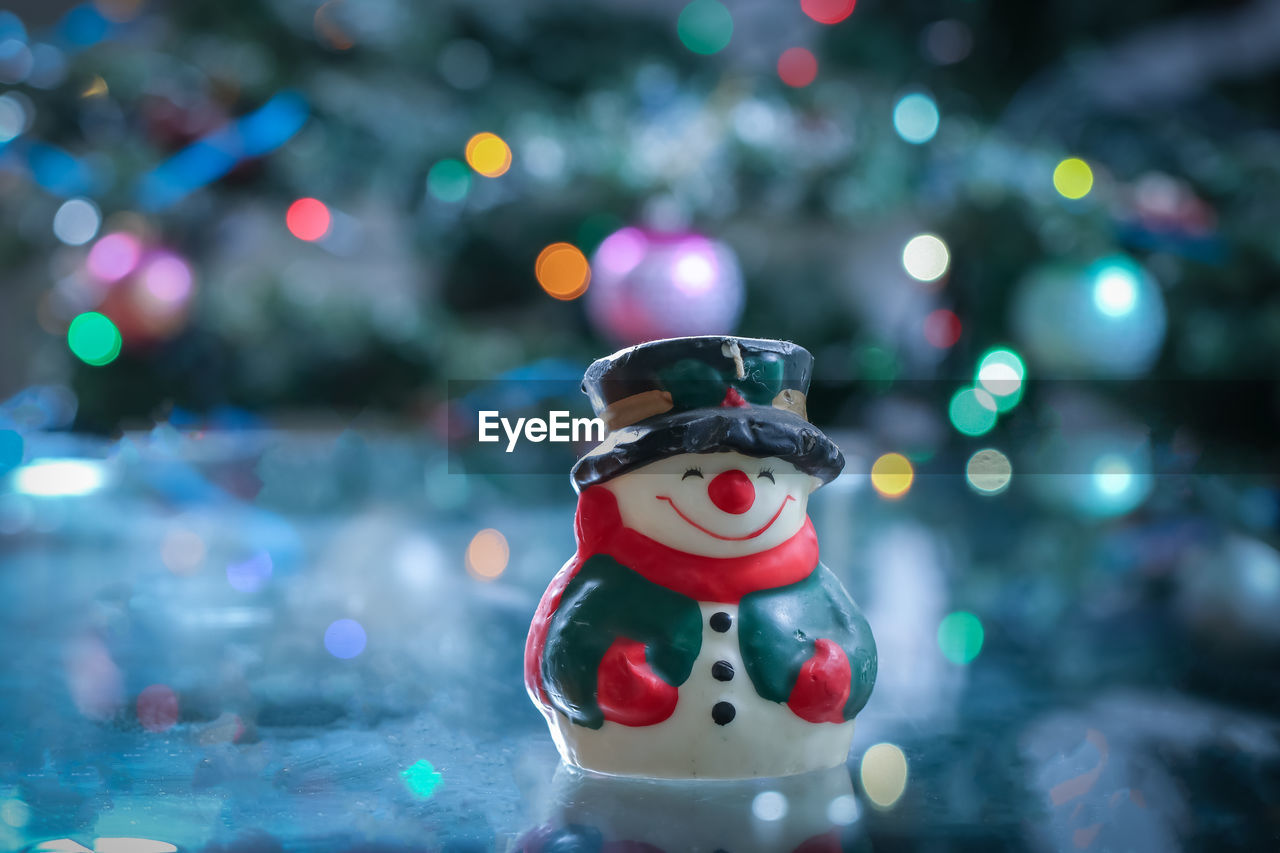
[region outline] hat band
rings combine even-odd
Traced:
[[[671,393],[660,389],[654,389],[620,399],[610,404],[600,413],[600,417],[610,432],[621,429],[653,416],[666,413],[675,407]],[[789,411],[807,421],[806,395],[802,392],[794,389],[784,389],[777,394],[770,403],[772,407]]]

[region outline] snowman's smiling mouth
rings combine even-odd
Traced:
[[[742,541],[755,538],[763,534],[781,515],[788,502],[796,499],[788,493],[775,513],[763,526],[753,532],[743,536],[725,536],[714,532],[702,526],[681,512],[670,497],[659,495],[656,499],[668,502],[677,515],[683,520],[700,531],[717,539],[728,541]]]

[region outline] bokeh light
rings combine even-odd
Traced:
[[[856,5],[856,0],[801,0],[801,8],[805,15],[820,23],[831,25],[838,23],[846,19],[853,12]]]
[[[904,247],[902,254],[902,262],[905,269],[910,276],[922,282],[931,282],[940,278],[947,272],[950,258],[949,251],[942,239],[935,235],[925,233],[911,238]]]
[[[990,431],[997,424],[997,408],[994,397],[982,388],[967,387],[959,390],[952,397],[948,407],[948,416],[951,423],[956,430],[968,436],[982,435]]]
[[[498,530],[490,528],[477,532],[467,547],[465,556],[467,569],[473,576],[485,580],[491,580],[501,575],[507,566],[510,554],[508,542],[503,534]]]
[[[801,88],[807,86],[816,79],[818,68],[818,62],[812,52],[802,47],[792,47],[782,53],[777,64],[777,72],[781,80],[787,85],[794,88]]]
[[[367,637],[365,630],[360,623],[353,619],[345,618],[334,621],[329,625],[324,634],[324,645],[327,651],[335,657],[342,659],[351,659],[361,654],[366,647]]]
[[[908,767],[905,755],[899,746],[889,743],[878,743],[868,748],[864,754],[860,766],[860,776],[863,788],[869,800],[875,805],[881,808],[888,808],[894,805],[905,791],[908,775]]]
[[[1025,375],[1025,364],[1019,355],[1011,349],[1001,347],[991,349],[980,359],[976,373],[976,379],[979,386],[994,397],[998,411],[1005,411],[1020,399]]]
[[[928,142],[936,135],[940,121],[939,111],[933,99],[923,93],[912,93],[901,98],[895,106],[893,113],[893,124],[896,131],[903,140],[912,144],[922,144]]]
[[[75,496],[89,494],[102,488],[108,479],[102,463],[88,460],[70,459],[44,459],[32,462],[13,473],[13,487],[16,492],[34,496]]]
[[[86,267],[90,275],[99,281],[105,283],[115,282],[132,272],[141,258],[142,250],[139,240],[130,233],[118,232],[103,236],[92,247],[86,259]]]
[[[978,451],[971,456],[966,466],[966,480],[975,491],[985,495],[995,495],[1001,493],[1007,489],[1012,477],[1012,465],[1007,456],[995,449],[988,448]]]
[[[1141,285],[1140,271],[1124,259],[1109,259],[1099,263],[1091,270],[1093,302],[1099,312],[1109,317],[1123,317],[1133,312],[1138,302],[1138,296]]]
[[[227,566],[226,573],[228,582],[231,587],[241,592],[250,593],[261,589],[270,579],[273,572],[273,563],[269,553],[265,551],[258,551],[247,559]]]
[[[0,97],[0,144],[9,142],[24,132],[28,124],[28,115],[24,103],[13,93],[7,93]]]
[[[471,189],[472,173],[463,162],[455,159],[444,159],[434,164],[428,172],[427,181],[427,189],[430,195],[441,202],[456,203],[465,199]]]
[[[142,690],[137,699],[136,706],[138,721],[144,729],[150,732],[162,732],[171,728],[177,723],[179,716],[179,702],[177,694],[167,685],[153,684]]]
[[[68,245],[78,246],[87,243],[96,235],[101,224],[101,214],[96,204],[89,199],[73,198],[63,203],[55,214],[52,225],[55,236],[62,242]]]
[[[558,242],[545,247],[538,255],[535,265],[535,275],[538,282],[545,292],[559,300],[571,300],[583,294],[589,285],[591,272],[589,264],[584,254],[570,243]]]
[[[90,366],[102,366],[110,363],[117,358],[121,350],[123,341],[120,332],[113,322],[103,314],[96,312],[85,312],[75,317],[68,328],[67,337],[68,345],[74,355]]]
[[[873,487],[883,497],[892,499],[901,497],[909,491],[914,478],[914,469],[910,461],[900,453],[889,453],[881,456],[873,463],[870,474]]]
[[[860,818],[861,810],[855,796],[848,794],[843,794],[832,799],[828,805],[826,812],[826,819],[835,826],[847,826],[853,824]]]
[[[644,234],[638,229],[633,227],[624,227],[605,238],[596,250],[595,262],[604,271],[615,276],[625,276],[638,266],[645,257],[646,241]]]
[[[949,661],[958,665],[967,665],[977,657],[981,650],[984,640],[984,630],[981,622],[976,615],[967,611],[955,611],[945,616],[940,622],[937,633],[937,642],[942,655]]]
[[[204,563],[206,552],[206,545],[202,537],[194,531],[183,527],[178,527],[169,531],[164,538],[161,549],[161,561],[172,572],[179,575],[190,575],[198,571]]]
[[[1061,161],[1056,167],[1053,174],[1053,183],[1056,190],[1064,197],[1073,200],[1083,198],[1091,191],[1094,180],[1092,169],[1084,160],[1077,158],[1068,158]]]
[[[430,798],[441,783],[443,778],[430,762],[424,759],[420,759],[401,772],[401,777],[409,791],[416,796],[424,799]]]
[[[288,208],[286,214],[286,225],[291,234],[301,240],[308,241],[316,241],[322,239],[329,232],[332,222],[332,218],[329,208],[322,202],[315,198],[305,197],[296,200]]]
[[[501,137],[489,132],[483,132],[470,137],[465,148],[465,158],[467,163],[478,173],[486,177],[495,178],[507,173],[512,163],[512,151]]]
[[[1132,464],[1124,457],[1119,455],[1105,455],[1098,458],[1094,466],[1093,475],[1095,487],[1102,495],[1111,498],[1122,495],[1129,490],[1134,481]]]
[[[753,798],[751,807],[752,813],[756,819],[767,822],[773,822],[783,819],[789,811],[789,804],[785,795],[777,791],[763,791]]]
[[[927,342],[934,347],[940,349],[947,349],[955,345],[959,339],[962,331],[962,324],[958,316],[952,311],[945,309],[938,309],[926,316],[924,323],[924,335]]]
[[[716,0],[694,0],[681,11],[677,20],[677,33],[680,40],[690,51],[704,55],[714,54],[726,47],[732,38],[733,28],[733,19],[727,7]]]
[[[192,290],[192,276],[191,269],[183,259],[169,252],[159,252],[143,263],[141,274],[142,285],[148,293],[158,301],[170,305],[185,303]]]
[[[0,40],[0,83],[15,84],[25,81],[34,66],[34,60],[30,48],[20,40],[11,38]]]

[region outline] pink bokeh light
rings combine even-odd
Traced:
[[[143,286],[156,300],[169,304],[179,304],[186,301],[192,289],[192,274],[189,266],[183,259],[171,253],[157,253],[146,262],[141,273]]]
[[[141,246],[139,240],[131,234],[120,232],[105,235],[97,241],[90,251],[86,261],[87,270],[92,277],[103,283],[113,283],[125,277],[136,268],[141,256]]]

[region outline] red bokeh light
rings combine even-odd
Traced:
[[[841,22],[845,19],[854,11],[856,0],[801,0],[801,9],[807,16],[820,23],[831,25]]]
[[[927,316],[924,322],[924,335],[929,344],[939,349],[947,349],[951,347],[958,341],[962,331],[962,323],[954,312],[944,309],[934,311]]]
[[[809,50],[799,47],[794,47],[785,51],[778,60],[777,69],[779,76],[786,85],[798,88],[807,86],[816,78],[818,67],[817,59]]]
[[[331,213],[324,203],[314,198],[300,198],[290,205],[286,214],[286,224],[290,232],[300,240],[313,241],[323,238],[328,232],[331,224]]]

